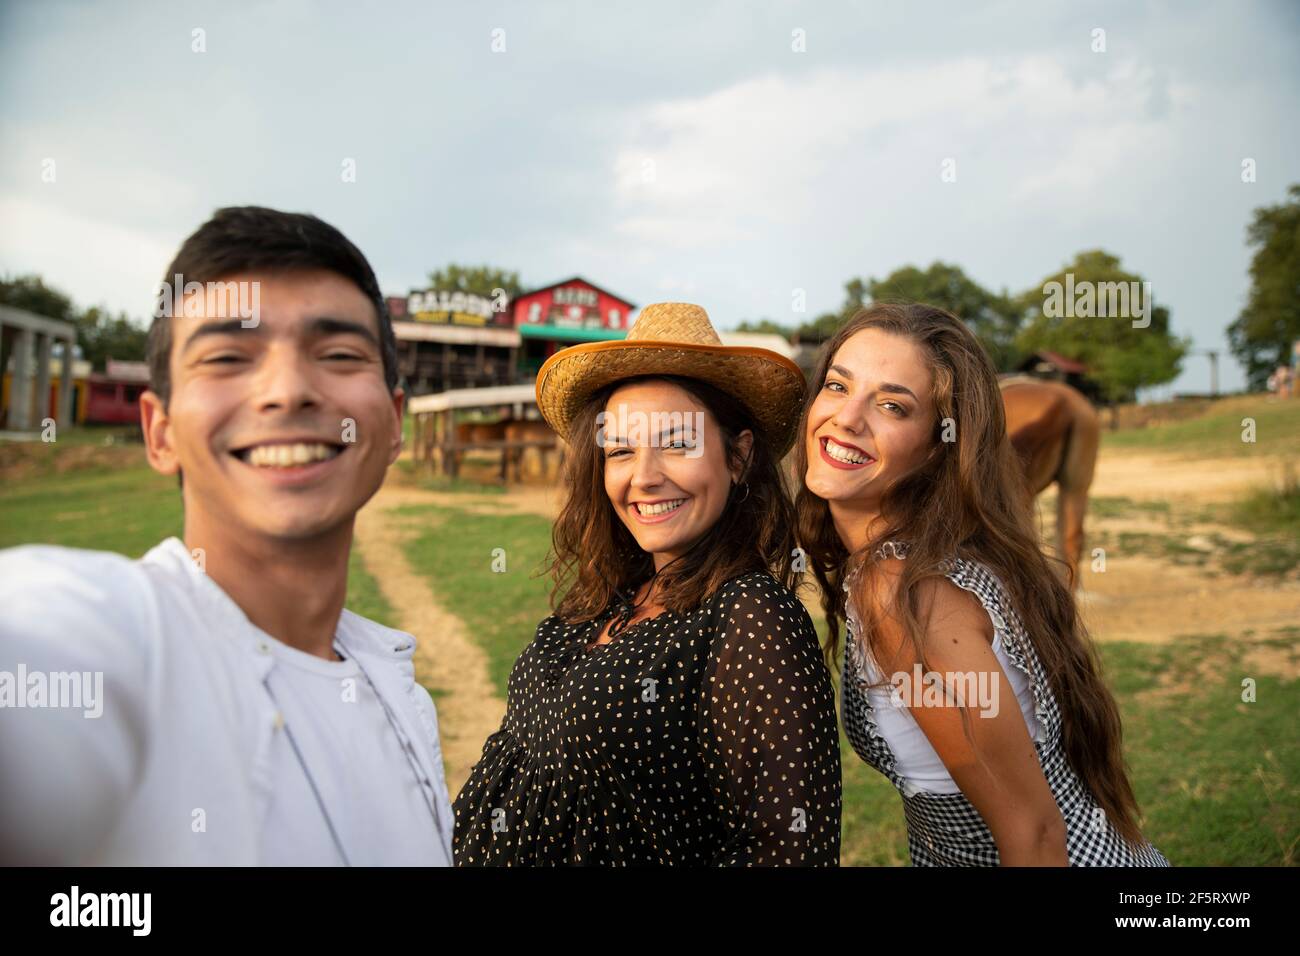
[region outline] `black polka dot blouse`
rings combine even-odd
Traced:
[[[455,803],[454,858],[456,865],[747,865],[838,866],[841,816],[841,775],[834,693],[810,617],[795,595],[765,572],[752,572],[730,580],[699,607],[682,615],[669,611],[634,624],[605,644],[587,650],[615,610],[580,625],[549,616],[513,666],[503,726],[490,737]]]

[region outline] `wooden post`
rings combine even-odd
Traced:
[[[71,428],[75,421],[75,410],[73,406],[74,388],[73,384],[74,372],[73,363],[74,359],[73,348],[75,340],[71,338],[63,340],[63,351],[60,377],[57,421],[61,428]]]
[[[436,463],[431,471],[435,474],[445,472],[447,465],[447,459],[445,445],[446,438],[445,431],[445,425],[442,412],[436,412],[431,417],[431,440],[435,448]]]
[[[429,417],[426,413],[415,416],[414,423],[414,435],[417,472],[426,471],[430,462],[431,450],[429,446]]]
[[[430,444],[429,474],[438,474],[444,466],[444,455],[441,443],[442,441],[439,413],[430,413],[429,418],[428,431],[428,440]]]
[[[43,427],[44,420],[50,416],[50,390],[51,382],[50,369],[52,354],[53,336],[48,333],[38,333],[36,337],[36,367],[35,371],[36,393],[34,421],[37,428]],[[54,415],[57,421],[57,409]]]
[[[454,419],[454,410],[450,409],[442,413],[443,419],[444,443],[446,462],[446,473],[453,479],[457,479],[459,468],[457,431]]]

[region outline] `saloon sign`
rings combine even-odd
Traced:
[[[416,321],[474,326],[484,326],[496,324],[501,321],[497,316],[504,316],[510,302],[504,290],[497,288],[491,298],[458,291],[432,290],[412,293],[407,300],[407,317]]]

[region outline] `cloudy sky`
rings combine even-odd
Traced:
[[[954,262],[990,289],[1034,287],[1083,249],[1103,247],[1153,283],[1154,295],[1198,349],[1226,349],[1224,329],[1240,310],[1249,282],[1245,228],[1255,207],[1280,201],[1300,175],[1300,4],[1284,2],[1088,3],[585,3],[41,2],[0,1],[0,273],[37,272],[78,301],[148,315],[153,289],[179,242],[218,206],[252,203],[314,213],[342,228],[369,256],[387,293],[404,295],[445,262],[485,262],[518,270],[528,286],[580,275],[638,303],[679,298],[704,303],[720,328],[763,316],[793,324],[840,305],[847,278],[882,277],[902,265]],[[1192,356],[1174,390],[1208,389],[1208,360]],[[1241,371],[1229,357],[1221,366],[1221,387],[1241,387]],[[1242,183],[1242,161],[1254,159],[1257,181]],[[795,313],[796,290],[805,290],[807,313]],[[955,161],[955,182],[940,176],[946,159]]]

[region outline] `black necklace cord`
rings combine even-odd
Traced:
[[[677,562],[682,560],[689,555],[689,551],[670,561],[652,575],[648,581],[648,586],[644,597],[634,603],[621,589],[615,588],[615,592],[618,598],[618,609],[607,633],[611,637],[615,636],[628,627],[635,612],[652,594],[655,580],[665,571]]]

